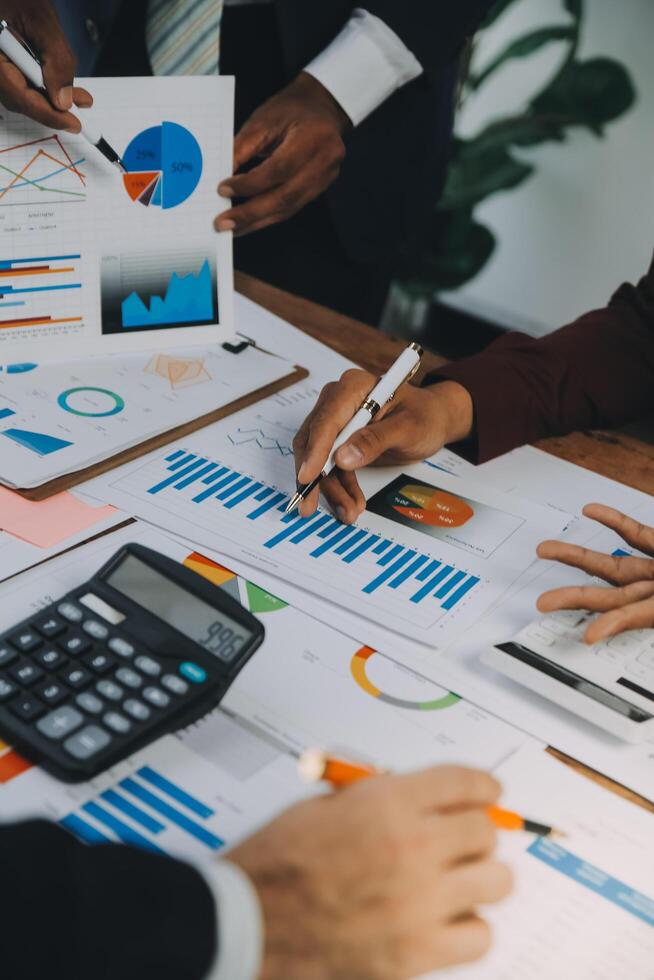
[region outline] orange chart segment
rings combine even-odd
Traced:
[[[161,172],[137,172],[124,174],[123,179],[126,190],[132,200],[137,201],[151,187],[153,193],[156,186],[156,182],[160,179]]]

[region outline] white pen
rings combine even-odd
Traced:
[[[41,66],[37,57],[26,42],[9,26],[5,20],[0,20],[0,50],[22,73],[35,88],[45,92],[45,86]],[[125,174],[126,170],[119,155],[104,138],[101,133],[97,132],[89,125],[88,121],[80,119],[81,129],[80,134],[112,164]]]
[[[398,357],[386,373],[380,378],[350,422],[345,426],[337,437],[327,460],[319,476],[310,483],[302,487],[298,486],[297,491],[290,500],[284,512],[290,513],[304,500],[335,467],[335,453],[357,431],[372,422],[380,409],[390,401],[401,386],[415,375],[420,365],[423,349],[416,343],[411,343]]]

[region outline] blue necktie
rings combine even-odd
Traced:
[[[146,41],[152,69],[155,75],[215,75],[219,72],[220,30],[223,6],[223,0],[149,0],[146,30]]]

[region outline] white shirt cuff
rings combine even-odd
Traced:
[[[260,904],[256,891],[247,875],[234,864],[225,859],[203,867],[202,871],[215,900],[218,922],[218,952],[206,980],[256,980],[260,973],[263,957],[264,926]]]
[[[397,90],[424,72],[421,64],[390,27],[379,18],[358,7],[339,35],[304,69],[324,86],[347,114],[355,127]]]

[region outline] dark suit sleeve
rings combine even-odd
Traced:
[[[606,308],[589,313],[573,323],[541,339],[534,339],[519,333],[510,333],[493,343],[482,353],[442,368],[426,381],[450,379],[463,385],[472,395],[475,413],[475,435],[469,443],[454,447],[476,462],[483,462],[523,444],[581,429],[611,428],[650,415],[654,406],[654,261],[649,272],[636,287],[625,283],[615,294]]]
[[[363,0],[358,5],[377,16],[389,26],[412,52],[421,64],[427,76],[437,77],[443,66],[458,56],[466,39],[476,31],[484,17],[494,4],[495,0],[455,0],[448,2],[441,0]]]
[[[203,878],[191,867],[168,858],[116,845],[85,846],[58,826],[37,820],[0,826],[0,872],[1,890],[0,973],[7,980],[41,980],[48,977],[70,980],[201,980],[210,969],[216,950],[216,914],[213,898]]]

